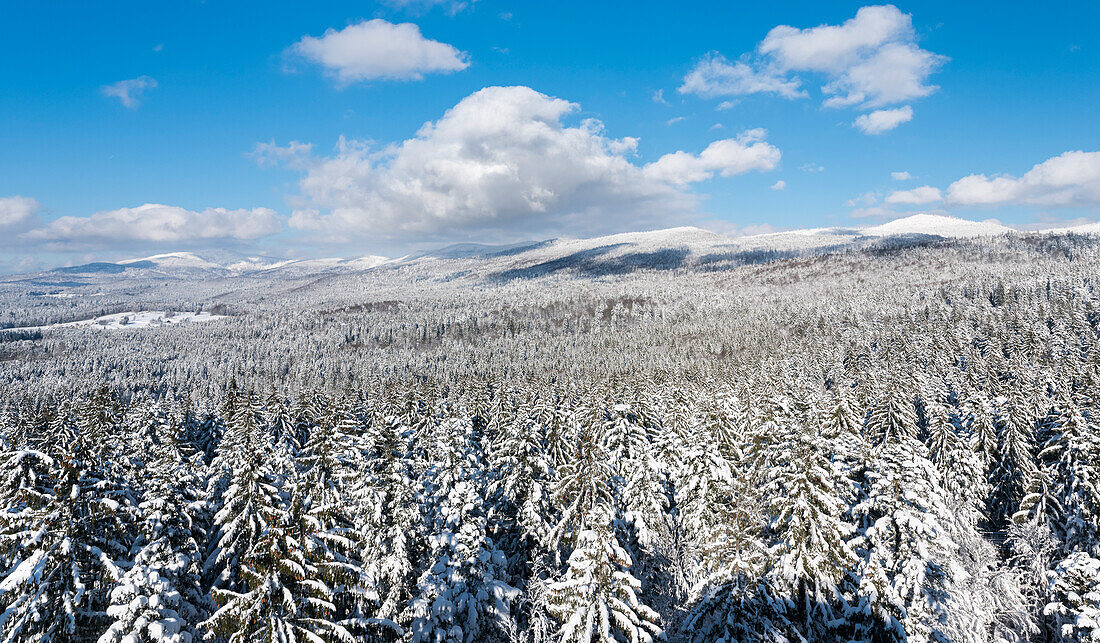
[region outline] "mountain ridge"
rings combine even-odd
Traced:
[[[459,243],[395,258],[373,255],[303,259],[294,259],[221,250],[175,251],[115,261],[99,261],[27,274],[110,275],[162,277],[224,277],[256,274],[273,275],[278,274],[299,275],[370,270],[382,266],[398,266],[427,262],[482,262],[502,264],[501,270],[522,269],[547,263],[563,266],[592,261],[597,254],[603,261],[616,260],[633,267],[646,267],[647,263],[656,263],[666,268],[708,257],[735,257],[747,253],[765,253],[769,256],[850,246],[856,247],[891,237],[970,238],[1008,234],[1038,234],[1049,233],[1100,234],[1100,223],[1033,231],[1016,230],[993,220],[977,221],[937,214],[919,213],[873,226],[840,226],[787,230],[744,236],[732,236],[693,226],[626,232],[588,238],[559,238],[503,244]],[[677,261],[674,254],[684,250]]]

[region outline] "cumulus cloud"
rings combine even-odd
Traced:
[[[780,191],[785,190],[787,183],[783,180],[778,180],[769,188],[773,190]]]
[[[948,187],[946,200],[949,204],[963,206],[994,206],[1016,204],[1047,206],[1100,206],[1100,152],[1069,151],[1038,164],[1019,178],[1007,175],[989,177],[984,174],[973,174],[956,181]]]
[[[157,82],[154,78],[144,75],[137,78],[119,81],[115,83],[101,87],[101,91],[105,96],[118,99],[124,107],[132,109],[138,107],[146,92],[157,87]]]
[[[720,54],[712,52],[697,62],[685,77],[679,91],[707,97],[771,94],[790,99],[807,96],[798,73],[819,74],[823,81],[820,87],[826,107],[854,107],[870,109],[911,101],[928,95],[938,88],[927,80],[948,59],[918,47],[911,17],[892,5],[863,7],[850,19],[839,25],[823,25],[804,29],[783,25],[772,28],[753,51],[732,62]]]
[[[0,198],[0,231],[10,232],[24,229],[33,225],[41,208],[40,203],[32,198],[20,196],[13,196]]]
[[[898,204],[915,205],[931,203],[942,200],[942,192],[937,188],[929,186],[922,186],[913,189],[893,192],[885,198],[885,202],[891,204]]]
[[[146,204],[136,207],[99,212],[87,217],[64,216],[23,234],[25,240],[62,245],[92,244],[97,245],[122,245],[135,242],[184,242],[206,240],[250,240],[278,232],[282,227],[277,213],[267,208],[242,209],[208,208],[201,211],[192,211],[180,207],[157,204]]]
[[[899,172],[891,172],[891,177],[893,180],[902,181],[910,180],[914,178],[909,172],[905,171],[901,171]]]
[[[378,79],[407,80],[421,80],[426,73],[449,73],[466,69],[469,65],[466,54],[451,45],[425,38],[417,25],[410,23],[393,24],[380,18],[348,26],[341,30],[329,29],[320,37],[306,36],[289,48],[291,53],[321,66],[341,84]]]
[[[781,153],[777,148],[765,142],[766,131],[761,128],[744,132],[735,139],[726,139],[713,142],[698,155],[680,151],[662,156],[656,161],[647,165],[643,169],[645,176],[656,181],[680,186],[709,179],[717,172],[726,177],[753,171],[770,171],[778,165]]]
[[[629,137],[617,139],[605,135],[602,124],[592,118],[571,126],[563,121],[579,109],[576,104],[521,87],[487,87],[463,99],[435,122],[426,123],[413,138],[376,150],[364,143],[342,140],[332,156],[314,159],[300,181],[301,194],[290,226],[314,231],[322,238],[347,240],[349,234],[383,240],[420,240],[496,236],[500,238],[543,233],[598,233],[682,222],[695,215],[698,198],[685,189],[688,184],[711,178],[774,169],[780,158],[779,150],[764,141],[764,130],[750,130],[735,138],[713,142],[698,154],[677,151],[643,167],[631,161],[639,141]]]
[[[865,134],[876,135],[889,131],[913,119],[913,109],[907,105],[899,108],[876,110],[867,114],[862,115],[856,118],[853,124]]]

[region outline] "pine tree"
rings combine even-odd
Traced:
[[[829,636],[824,629],[832,618],[831,603],[835,602],[839,594],[838,586],[857,560],[845,541],[851,534],[851,526],[842,519],[846,507],[837,490],[848,485],[837,483],[843,474],[835,468],[821,439],[804,426],[795,426],[788,429],[789,438],[782,444],[777,466],[769,472],[765,490],[771,502],[773,544],[768,553],[773,565],[769,573],[770,582],[793,600],[795,613],[806,626],[806,636],[811,638]]]
[[[992,486],[990,500],[992,523],[1003,528],[1018,509],[1027,493],[1028,487],[1039,471],[1035,460],[1034,425],[1033,412],[1018,386],[1008,400],[1007,411],[998,418],[998,445],[991,477]]]
[[[428,567],[421,575],[417,584],[418,596],[412,602],[413,619],[410,627],[413,642],[471,642],[503,638],[511,625],[511,605],[519,591],[507,583],[507,560],[488,533],[486,510],[486,486],[475,432],[471,422],[463,418],[457,418],[440,425],[445,446],[442,460],[429,470],[425,490],[428,497],[428,518],[431,531],[429,538]]]
[[[196,520],[202,496],[199,475],[181,449],[182,442],[169,435],[158,435],[156,441],[145,445],[144,487],[140,503],[131,514],[139,529],[130,547],[131,566],[111,592],[107,615],[114,620],[100,640],[104,643],[115,641],[188,641],[196,635],[195,626],[204,616],[209,605],[201,587],[202,557],[199,543],[203,533]]]
[[[203,624],[211,636],[221,637],[232,643],[248,641],[350,641],[354,638],[345,625],[336,620],[331,586],[334,579],[345,580],[346,567],[317,556],[317,550],[310,547],[311,529],[310,521],[305,518],[300,496],[295,493],[288,509],[272,504],[263,506],[261,510],[265,527],[255,544],[242,559],[241,573],[245,586],[240,592],[214,588],[214,597],[224,605]]]
[[[621,638],[639,643],[656,640],[662,633],[658,614],[638,600],[641,583],[630,574],[631,558],[618,543],[611,524],[610,513],[605,505],[591,512],[587,521],[592,526],[576,534],[577,544],[568,560],[565,574],[561,579],[547,584],[547,610],[561,625],[559,636],[562,643],[615,643]]]
[[[862,557],[862,573],[869,585],[877,585],[878,589],[868,596],[872,611],[886,620],[883,626],[888,631],[902,627],[908,640],[918,642],[934,640],[939,636],[949,590],[950,575],[946,567],[955,547],[942,523],[946,513],[938,474],[929,460],[924,446],[911,438],[902,437],[879,447],[875,455],[876,465],[868,474],[869,486],[867,499],[854,509],[865,526],[853,544]],[[889,587],[882,587],[883,580],[887,580]]]
[[[407,621],[403,613],[413,596],[424,531],[418,505],[420,488],[407,459],[408,452],[406,428],[394,416],[377,423],[378,435],[369,464],[369,477],[349,492],[354,501],[367,541],[363,550],[368,575],[372,580],[378,596],[377,618],[394,623]]]
[[[546,584],[547,611],[561,626],[560,637],[562,641],[615,641],[616,632],[634,641],[649,641],[661,634],[657,613],[637,599],[640,582],[630,572],[631,558],[618,542],[612,522],[614,473],[608,463],[608,455],[598,433],[590,429],[582,432],[571,458],[562,465],[554,494],[555,501],[561,510],[561,520],[553,532],[552,541],[572,549],[564,575]]]
[[[98,464],[89,459],[90,444],[75,434],[58,459],[26,451],[8,458],[18,472],[4,491],[10,504],[0,517],[0,554],[7,563],[7,570],[0,581],[0,635],[4,641],[39,640],[82,640],[93,636],[99,629],[109,583],[118,579],[123,572],[114,561],[120,558],[121,543],[114,537],[126,533],[114,519],[124,499],[101,474]]]

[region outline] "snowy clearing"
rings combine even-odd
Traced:
[[[101,316],[91,319],[41,326],[14,328],[9,330],[43,330],[60,327],[86,327],[111,330],[145,328],[154,326],[173,325],[203,322],[227,317],[203,312],[143,311],[130,311]]]

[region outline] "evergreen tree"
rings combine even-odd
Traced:
[[[897,620],[909,641],[931,641],[940,637],[950,588],[950,573],[946,566],[956,547],[943,524],[946,513],[939,477],[923,445],[910,438],[902,437],[877,448],[875,469],[868,472],[868,497],[855,510],[865,528],[853,542],[862,559],[862,572],[868,584],[879,584],[879,589],[867,597],[874,612],[887,619],[884,625],[887,631],[898,629],[890,620]],[[883,577],[889,580],[889,587],[880,587]]]
[[[98,631],[110,584],[121,576],[122,571],[114,562],[120,558],[122,543],[115,538],[125,533],[115,519],[124,499],[108,478],[104,479],[97,463],[89,459],[90,446],[76,434],[58,459],[41,454],[24,452],[6,460],[16,463],[17,476],[4,491],[10,504],[0,518],[0,552],[8,566],[0,582],[0,633],[5,641],[37,640],[72,641],[93,638]]]
[[[428,567],[421,575],[417,585],[418,594],[411,606],[413,619],[410,627],[413,641],[437,643],[485,641],[505,638],[511,622],[511,605],[519,592],[506,582],[507,559],[487,532],[486,487],[475,434],[471,423],[464,419],[455,419],[440,426],[445,446],[442,460],[429,470],[425,490],[428,497],[428,518],[431,532],[429,538]]]

